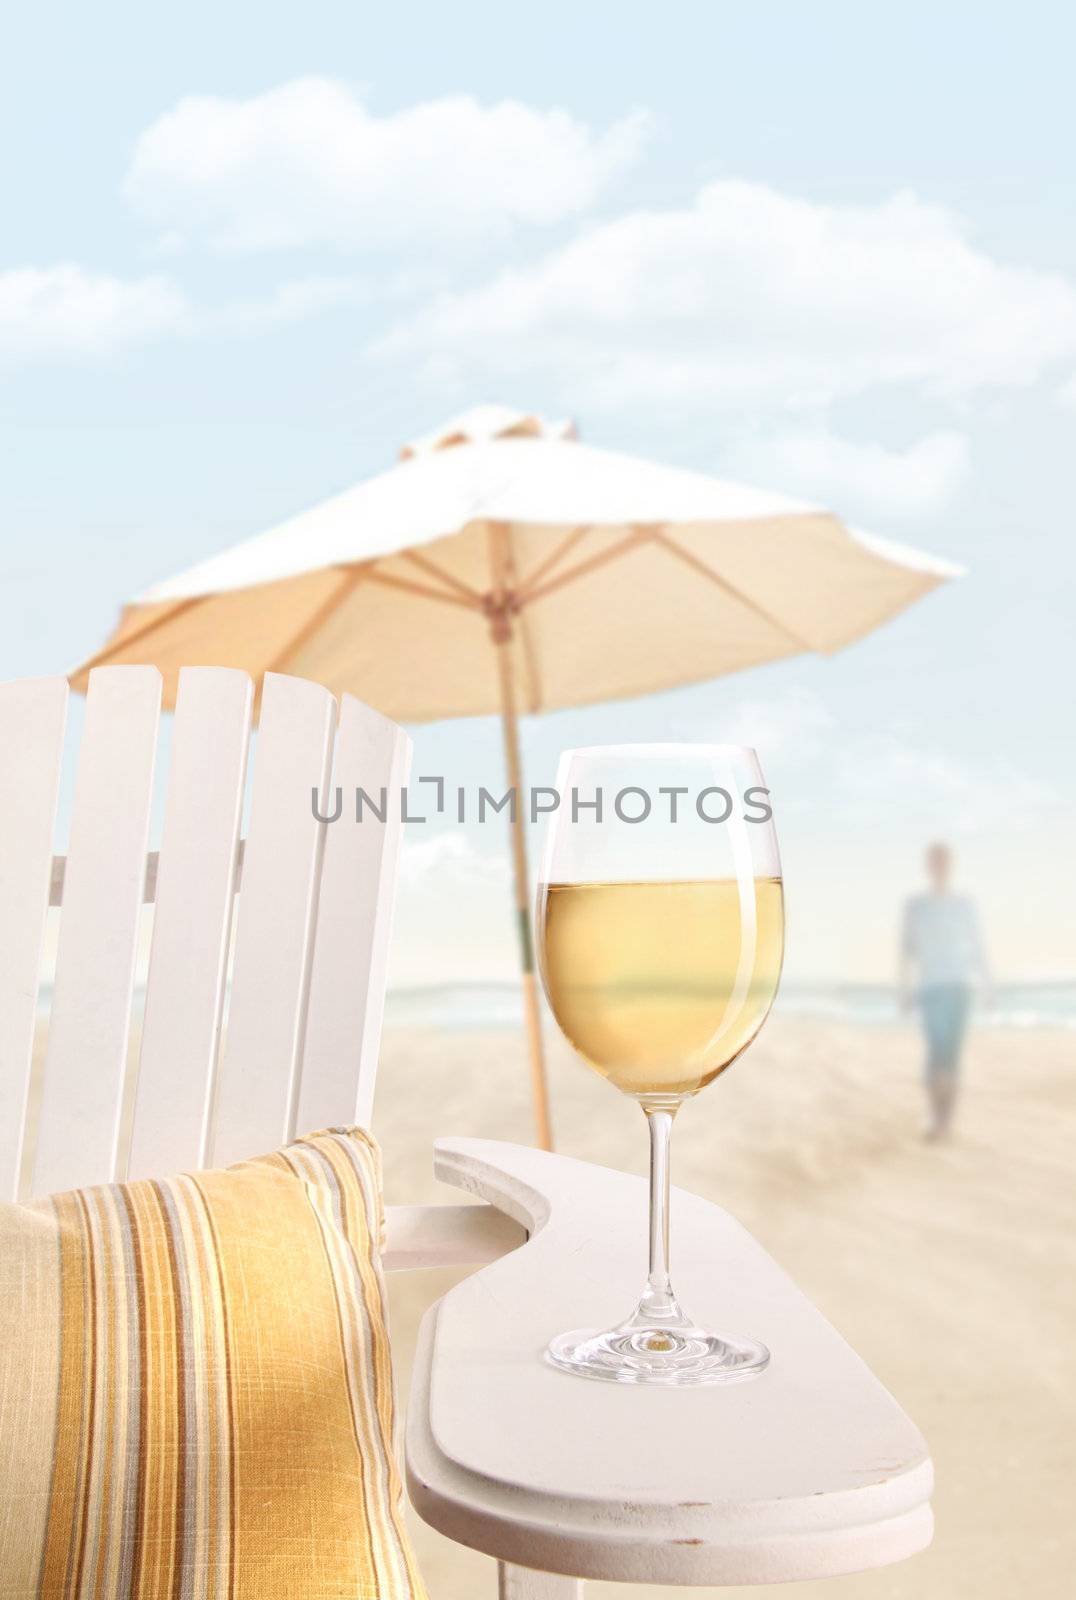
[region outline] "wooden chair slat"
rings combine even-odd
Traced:
[[[401,833],[401,789],[407,784],[412,742],[398,726],[348,695],[342,700],[332,783],[326,815],[332,816],[339,791],[341,816],[327,826],[297,1120],[298,1133],[351,1121],[370,1126],[378,1061],[397,862]],[[385,819],[364,804],[362,821],[356,819],[356,790],[361,787]]]
[[[303,1125],[370,1119],[408,739],[390,723],[345,697],[334,774],[346,811],[333,825],[314,816],[311,789],[326,803],[336,714],[333,696],[311,682],[267,676],[246,852],[238,840],[250,717],[250,683],[238,672],[194,668],[182,675],[161,855],[146,857],[162,681],[154,668],[118,667],[92,672],[67,859],[52,855],[67,695],[63,679],[0,686],[0,1195],[15,1193],[27,1099],[41,951],[49,898],[61,905],[59,948],[32,1187],[39,1194],[116,1177],[142,899],[157,900],[131,1164],[142,1173],[272,1151]],[[697,1197],[675,1191],[678,1279],[702,1322],[757,1332],[775,1352],[772,1366],[756,1384],[624,1397],[614,1385],[572,1383],[536,1358],[551,1332],[577,1319],[607,1323],[634,1291],[648,1193],[642,1180],[533,1150],[474,1139],[439,1142],[434,1171],[486,1205],[389,1208],[386,1267],[480,1266],[427,1313],[415,1366],[406,1455],[414,1505],[430,1525],[498,1559],[501,1600],[580,1600],[583,1577],[634,1583],[736,1585],[815,1579],[901,1560],[930,1542],[932,1465],[914,1425],[819,1314],[734,1220]],[[242,863],[231,1011],[223,1065],[213,1086],[230,921]],[[387,821],[353,821],[354,787],[387,792]],[[640,1409],[651,1424],[638,1451]]]
[[[58,943],[56,976],[45,1064],[42,1101],[31,1188],[36,1195],[111,1179],[115,1174],[125,1076],[138,931],[143,894],[161,689],[161,676],[154,667],[102,667],[90,675],[84,732],[77,774]]]
[[[252,705],[252,682],[244,672],[222,668],[192,667],[180,673],[162,840],[155,883],[155,910],[128,1173],[135,1178],[204,1165],[218,1051]]]
[[[319,875],[326,826],[313,815],[311,791],[324,795],[329,771],[335,714],[334,696],[313,682],[267,674],[264,681],[260,727],[255,754],[250,816],[236,926],[231,995],[218,1086],[215,1125],[206,1157],[219,1166],[272,1149],[292,1135],[296,1109]]]
[[[28,1106],[41,959],[49,899],[56,806],[63,749],[68,691],[66,679],[53,677],[4,684],[0,690],[0,901],[4,913],[0,919],[0,1199],[17,1197]]]

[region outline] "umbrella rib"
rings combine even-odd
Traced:
[[[705,577],[735,600],[746,606],[806,651],[814,650],[814,646],[744,592],[709,568],[703,561],[679,545],[663,529],[653,531],[653,538],[671,554]]]
[[[367,574],[366,564],[343,569],[340,582],[271,661],[263,672],[281,672],[316,632],[327,618]]]
[[[651,525],[641,525],[634,528],[624,539],[544,583],[525,585],[515,597],[520,608],[553,592],[571,582],[591,572],[626,553],[640,544],[656,536],[656,529]]]
[[[435,562],[413,550],[403,550],[398,553],[402,558],[440,581],[453,590],[473,603],[481,605],[482,597],[479,592],[459,579]]]
[[[139,643],[147,637],[189,610],[213,597],[211,593],[183,598],[178,601],[164,613],[119,639],[114,638],[75,670],[72,676],[88,673],[97,666],[105,663],[115,654]]]
[[[438,602],[461,606],[469,610],[484,610],[484,605],[480,596],[460,595],[436,589],[390,574],[384,573],[372,566],[364,570],[367,581]]]
[[[585,535],[591,530],[591,524],[584,524],[576,527],[558,544],[554,550],[529,573],[522,585],[521,593],[524,597],[534,585],[556,567]]]

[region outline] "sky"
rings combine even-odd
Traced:
[[[1072,693],[1076,663],[1072,448],[1076,421],[1076,244],[1071,16],[1058,6],[785,4],[488,6],[204,5],[197,0],[170,14],[127,5],[18,11],[0,67],[0,677],[63,671],[103,641],[124,598],[392,463],[400,444],[478,400],[574,418],[587,441],[802,495],[864,527],[962,563],[968,574],[837,658],[803,658],[645,701],[554,714],[523,724],[527,778],[549,783],[563,746],[628,739],[735,739],[758,746],[773,793],[789,899],[790,978],[890,978],[901,898],[917,885],[926,840],[951,839],[963,882],[978,897],[999,978],[1075,976]],[[392,973],[398,984],[509,977],[514,964],[506,846],[497,829],[414,828],[405,853]],[[469,721],[416,728],[416,768],[472,783],[500,780],[497,724]]]

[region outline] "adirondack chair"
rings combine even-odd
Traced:
[[[66,859],[54,857],[53,834],[68,695],[63,678],[0,687],[0,1187],[10,1196],[225,1163],[270,1150],[300,1130],[371,1119],[399,822],[378,829],[318,823],[309,801],[312,785],[395,789],[406,782],[410,743],[396,726],[347,696],[340,705],[316,684],[272,675],[265,680],[245,843],[239,842],[253,699],[249,679],[235,671],[192,667],[182,674],[172,739],[160,857],[146,857],[161,688],[154,668],[101,668],[91,677]],[[476,1266],[425,1318],[407,1422],[408,1486],[419,1515],[451,1537],[499,1559],[501,1600],[578,1600],[581,1578],[684,1584],[752,1583],[832,1575],[902,1559],[930,1542],[931,1465],[917,1430],[849,1348],[744,1231],[716,1206],[676,1192],[677,1279],[700,1317],[757,1332],[774,1352],[770,1370],[745,1385],[681,1391],[589,1383],[544,1366],[540,1355],[551,1333],[584,1320],[607,1324],[633,1298],[646,1197],[642,1180],[510,1144],[459,1138],[436,1145],[436,1172],[471,1195],[469,1204],[389,1209],[385,1267]],[[44,927],[49,903],[63,907],[40,1107],[30,1070]],[[143,900],[155,908],[137,1074],[127,1072],[133,985]]]

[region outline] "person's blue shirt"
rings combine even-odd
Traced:
[[[919,988],[942,986],[971,986],[989,979],[977,912],[973,901],[967,896],[946,892],[929,892],[910,897],[905,906],[902,945],[903,958],[914,970]]]

